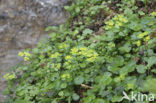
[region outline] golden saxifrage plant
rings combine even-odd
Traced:
[[[150,13],[138,12],[138,9],[134,9],[135,3],[128,8],[127,9],[125,0],[121,0],[120,4],[116,11],[109,6],[114,2],[111,0],[75,0],[71,6],[65,6],[65,9],[71,14],[65,25],[61,25],[58,27],[47,27],[46,31],[50,31],[49,38],[40,42],[36,48],[28,51],[20,52],[18,55],[24,57],[25,63],[14,71],[4,76],[8,81],[8,86],[6,93],[8,96],[10,103],[115,103],[119,102],[124,103],[129,103],[132,101],[122,100],[123,92],[124,90],[128,95],[132,92],[140,92],[149,94],[153,92],[155,94],[155,88],[149,88],[155,85],[154,80],[156,73],[156,42],[155,33],[156,23],[155,12]],[[154,82],[150,82],[151,79]]]

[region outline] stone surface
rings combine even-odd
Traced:
[[[44,32],[44,28],[49,25],[54,25],[56,26],[65,22],[67,16],[63,8],[63,6],[67,4],[69,0],[0,0],[0,103],[3,103],[4,101],[5,96],[1,95],[4,90],[6,86],[6,82],[3,76],[7,71],[10,67],[14,66],[23,60],[17,56],[18,52],[27,48],[31,48],[35,46],[38,41],[45,35],[48,35]]]

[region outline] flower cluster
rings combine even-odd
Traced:
[[[98,58],[98,54],[94,51],[91,49],[89,49],[85,47],[80,47],[82,48],[75,48],[71,49],[71,53],[74,55],[81,55],[85,57],[86,57],[88,62],[93,62]]]
[[[12,73],[8,73],[3,76],[3,77],[8,80],[12,80],[12,79],[16,78],[16,75]]]
[[[147,42],[150,40],[150,36],[148,36],[144,38],[144,41]]]
[[[134,85],[133,81],[132,83],[128,83],[127,86],[128,91],[129,89],[133,89]]]
[[[64,58],[67,60],[71,60],[71,56],[68,55]]]
[[[98,54],[93,52],[89,52],[90,54],[86,56],[88,57],[87,60],[89,62],[93,62],[98,58]]]
[[[147,42],[150,40],[150,36],[148,34],[150,33],[146,31],[142,33],[141,33],[137,36],[139,39],[143,39],[146,43]],[[136,43],[137,46],[140,46],[141,44],[141,40],[138,40]]]
[[[66,43],[62,43],[59,45],[59,49],[67,48],[68,47]]]
[[[61,68],[61,63],[55,63],[57,64],[52,64],[52,68],[59,69]]]
[[[67,69],[71,70],[69,69],[73,68],[73,65],[69,64],[72,62],[70,61],[68,61],[64,63],[64,65]]]
[[[140,46],[141,45],[141,41],[139,39],[136,43],[137,46]]]
[[[119,82],[125,79],[125,74],[120,74],[120,76],[116,77],[115,80],[117,82]]]
[[[70,78],[70,74],[66,73],[66,74],[61,75],[61,77],[63,80],[68,79]]]
[[[156,16],[156,10],[155,12],[153,12],[149,15],[153,16]]]
[[[51,58],[58,58],[61,54],[57,52],[55,53],[50,55]]]
[[[139,34],[138,37],[138,38],[142,38],[147,35],[148,35],[148,32],[146,31],[144,32]]]
[[[106,23],[105,29],[108,30],[112,29],[114,27],[120,28],[118,27],[123,26],[123,24],[128,22],[127,18],[124,17],[124,15],[118,15],[116,16],[111,20],[107,22]]]
[[[74,54],[76,54],[77,53],[79,49],[77,48],[73,48],[72,50],[71,48],[71,53]]]
[[[24,57],[25,62],[26,61],[29,61],[31,56],[31,54],[27,52],[19,52],[18,56],[19,54],[19,56]]]
[[[64,67],[70,70],[70,69],[75,68],[77,68],[74,66],[77,66],[72,64],[72,63],[75,59],[78,60],[80,59],[78,58],[84,58],[82,59],[90,63],[95,61],[98,57],[99,56],[98,53],[97,53],[93,50],[86,47],[76,47],[72,48],[70,52],[72,54],[70,55],[65,56],[65,60],[66,60],[64,64]]]

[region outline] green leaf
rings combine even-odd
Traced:
[[[90,29],[85,29],[83,32],[83,34],[92,34],[93,31]]]
[[[80,66],[81,68],[85,68],[87,66],[85,65],[87,64],[84,63],[80,64]]]
[[[114,60],[115,66],[122,66],[124,63],[124,58],[121,56],[117,56]]]
[[[34,48],[33,50],[32,48],[32,52],[37,54],[38,52],[39,54],[39,49],[38,48]]]
[[[152,65],[156,64],[156,57],[154,55],[152,58],[151,56],[148,60],[148,66],[152,66]]]
[[[96,95],[90,95],[84,98],[84,103],[92,103],[93,99],[94,101],[96,97],[94,96]]]
[[[80,8],[78,7],[77,6],[75,10],[78,14],[80,12]]]
[[[130,9],[129,8],[125,9],[124,13],[128,15],[134,14],[132,13],[134,12]]]
[[[78,98],[80,98],[78,94],[74,93],[72,96],[73,100],[76,101],[80,99]]]
[[[70,7],[71,6],[64,6],[64,7],[67,11]]]
[[[46,27],[45,31],[49,31],[53,29],[53,27],[51,26],[47,26],[49,27]]]
[[[133,60],[132,60],[127,63],[125,65],[120,71],[121,74],[126,74],[135,70],[136,64],[137,63]]]
[[[111,99],[113,100],[111,101],[116,103],[117,102],[121,102],[122,101],[122,97],[120,96],[115,96]]]
[[[94,100],[93,99],[93,103],[105,103],[105,101],[103,99],[97,98]]]
[[[146,14],[142,11],[138,11],[138,12],[140,15],[144,15]]]
[[[119,67],[115,66],[108,66],[108,70],[114,73],[119,73],[117,72],[121,69]]]
[[[129,28],[135,31],[139,31],[140,30],[144,27],[143,26],[142,24],[137,22],[138,21],[133,21],[128,25],[129,27]]]
[[[107,31],[106,34],[107,36],[102,39],[105,39],[107,41],[113,41],[114,37],[115,38],[114,34],[115,36],[114,32],[110,31]],[[105,35],[104,34],[104,36],[105,36]]]
[[[82,84],[84,80],[84,77],[80,76],[79,76],[74,79],[74,83],[78,85]]]
[[[130,52],[131,48],[129,44],[125,44],[125,45],[119,48],[120,52],[123,53],[128,52],[126,53]]]
[[[155,89],[156,85],[156,79],[155,78],[151,78],[149,79],[148,79],[144,85],[145,89],[146,90],[156,94],[156,87]]]
[[[17,100],[16,99],[14,103],[34,103],[26,100],[18,99]]]
[[[103,76],[100,76],[96,77],[95,82],[96,82],[101,86],[103,87],[106,86],[111,83],[112,80],[111,75],[110,73],[104,73]]]
[[[64,92],[62,91],[61,91],[57,94],[60,96],[64,96]]]
[[[61,88],[66,88],[67,87],[67,83],[62,83],[61,86]]]
[[[156,69],[153,69],[152,72],[155,73],[156,73]]]
[[[136,68],[138,73],[145,73],[147,68],[146,66],[142,65],[138,65]]]
[[[54,100],[50,103],[59,103],[55,100]]]

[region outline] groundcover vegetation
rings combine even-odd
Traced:
[[[152,97],[148,98],[138,99],[139,97],[133,100],[122,99],[123,95],[123,90],[130,98],[131,92],[139,93],[143,93],[150,96],[151,92],[154,96],[156,93],[156,78],[155,80],[156,72],[156,40],[155,36],[156,32],[156,14],[155,10],[156,0],[76,0],[69,6],[65,6],[65,8],[69,14],[66,24],[58,27],[47,27],[46,30],[49,34],[49,38],[40,42],[37,47],[31,50],[26,50],[19,53],[19,56],[23,57],[25,62],[13,71],[4,76],[8,81],[8,87],[5,92],[8,96],[7,103],[118,103],[116,102],[125,103],[144,103],[142,102],[150,103],[155,100]]]

